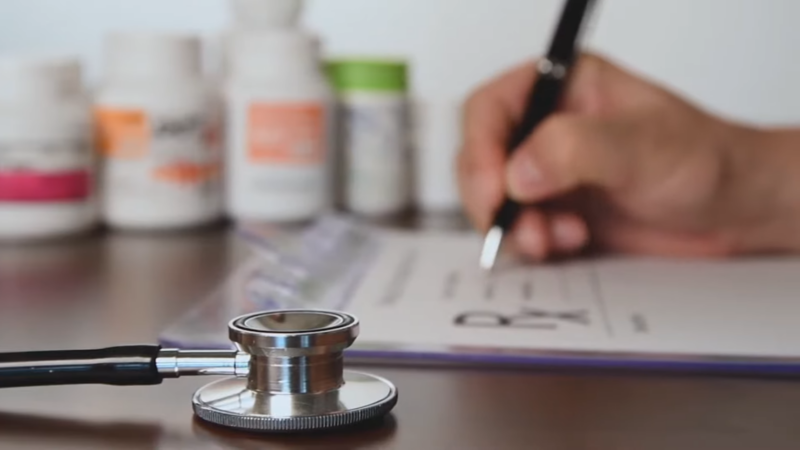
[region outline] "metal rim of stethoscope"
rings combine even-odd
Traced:
[[[294,309],[252,313],[232,319],[228,325],[230,340],[241,349],[266,349],[272,353],[285,352],[289,353],[293,350],[303,350],[328,344],[327,351],[331,342],[336,342],[336,348],[342,350],[352,344],[360,332],[360,322],[354,315],[333,311],[311,310],[298,310]],[[288,328],[288,321],[305,318],[306,328],[300,330]]]
[[[192,400],[194,412],[200,419],[217,425],[251,431],[287,432],[319,430],[348,426],[384,416],[397,405],[398,389],[387,379],[371,374],[343,369],[343,351],[353,343],[359,332],[359,320],[353,315],[338,312],[311,310],[279,310],[266,313],[254,313],[237,318],[229,322],[229,336],[240,350],[250,354],[250,371],[256,375],[245,378],[229,378],[212,383],[198,390]],[[303,327],[291,327],[292,322]]]

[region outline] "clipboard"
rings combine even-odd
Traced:
[[[586,370],[632,370],[712,373],[733,375],[793,377],[800,374],[800,258],[757,258],[723,261],[620,257],[582,260],[530,267],[509,261],[497,274],[482,274],[476,263],[482,237],[470,232],[414,232],[387,230],[335,215],[322,218],[297,234],[252,228],[237,228],[236,233],[249,253],[220,286],[160,334],[161,345],[182,348],[232,348],[227,336],[227,323],[235,316],[255,311],[299,308],[344,310],[358,316],[362,323],[361,337],[345,353],[348,361],[359,364],[509,366],[568,368]]]

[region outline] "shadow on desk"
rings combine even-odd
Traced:
[[[109,422],[65,419],[39,415],[0,413],[0,448],[33,448],[50,449],[54,448],[107,449],[151,449],[156,450],[189,449],[199,450],[212,449],[260,449],[267,445],[272,449],[300,446],[305,449],[359,449],[379,447],[393,437],[396,429],[396,422],[393,416],[340,430],[300,435],[278,435],[238,432],[207,424],[197,419],[193,423],[193,434],[181,435],[167,431],[158,423]]]
[[[108,423],[72,420],[35,415],[0,413],[0,442],[12,448],[53,448],[66,446],[72,448],[98,449],[102,448],[137,449],[159,449],[164,436],[162,428],[155,424]]]

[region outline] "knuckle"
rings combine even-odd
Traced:
[[[482,175],[482,169],[480,165],[476,163],[475,158],[468,152],[461,152],[456,156],[454,164],[458,186],[464,201],[468,202],[472,201],[473,196],[474,186],[479,182]]]
[[[468,145],[461,148],[455,159],[455,167],[459,178],[467,179],[471,173],[475,172],[477,166],[474,161],[475,158],[473,157],[474,151],[473,152]]]
[[[596,54],[590,53],[583,53],[576,64],[574,80],[569,90],[566,102],[569,108],[591,114],[599,113],[612,106],[607,97],[608,93],[608,76],[611,65],[608,60]]]
[[[484,107],[497,101],[502,97],[502,93],[508,85],[509,80],[513,78],[532,70],[533,64],[526,64],[511,69],[478,85],[466,99],[464,105],[464,109],[467,113]]]
[[[473,152],[468,150],[459,152],[455,159],[455,166],[457,173],[457,184],[461,202],[467,217],[474,227],[484,231],[488,228],[492,209],[496,200],[502,196],[502,176],[499,172],[495,173],[491,164],[487,164]]]
[[[612,62],[600,54],[589,51],[580,54],[576,70],[583,72],[583,78],[596,79],[613,67]]]
[[[484,84],[471,93],[467,98],[464,103],[464,110],[465,114],[469,114],[471,112],[481,107],[487,102],[491,95],[491,84]]]
[[[570,117],[558,116],[545,120],[533,137],[532,149],[543,165],[550,166],[556,169],[567,169],[572,165],[584,143],[583,134],[578,120]]]
[[[471,169],[469,161],[469,155],[464,151],[460,151],[457,155],[454,161],[453,167],[455,171],[458,184],[462,192],[463,193],[470,180],[473,169]]]
[[[607,60],[599,54],[595,52],[591,51],[586,51],[581,54],[579,63],[580,61],[581,67],[582,66],[591,70],[594,69],[599,69],[605,66],[607,62]]]

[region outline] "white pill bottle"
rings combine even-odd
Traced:
[[[203,76],[201,41],[197,36],[170,33],[120,32],[109,35],[105,47],[104,80],[95,97],[95,123],[99,149],[102,155],[103,220],[110,228],[143,231],[158,231],[202,226],[221,219],[223,208],[224,158],[222,152],[222,119],[220,102],[212,86]]]
[[[305,6],[305,0],[230,0],[230,5],[236,28],[242,30],[264,30],[280,28],[293,28],[297,26]]]
[[[330,151],[331,116],[333,107],[333,95],[320,63],[318,43],[314,37],[301,30],[281,29],[237,33],[232,40],[231,69],[226,90],[228,154],[227,190],[229,215],[237,222],[257,223],[302,222],[312,220],[330,209],[333,199],[331,186]]]
[[[463,208],[458,188],[458,183],[455,163],[461,139],[461,118],[459,102],[453,99],[432,97],[414,103],[414,144],[415,206],[421,212],[434,214],[443,213],[461,213]]]
[[[0,59],[0,242],[16,242],[60,238],[83,233],[95,227],[96,221],[95,163],[92,141],[91,105],[82,83],[82,68],[78,59],[49,57],[11,57]]]
[[[407,65],[403,60],[359,58],[333,59],[327,63],[327,70],[338,95],[337,132],[342,203],[343,208],[357,215],[373,218],[391,217],[407,212],[413,206],[413,161],[409,102],[407,96]]]

